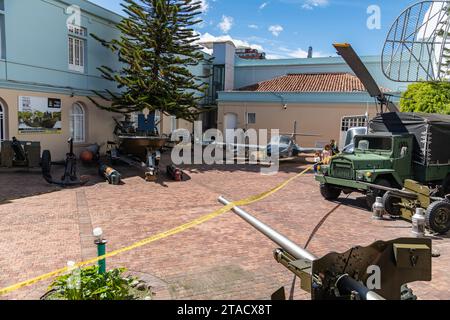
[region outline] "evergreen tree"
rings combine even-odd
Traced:
[[[439,82],[420,82],[409,85],[408,90],[402,94],[401,107],[401,112],[418,112],[429,113],[450,114],[450,83],[446,81]]]
[[[198,106],[206,91],[207,87],[201,77],[195,77],[189,69],[207,61],[196,42],[199,38],[194,30],[194,26],[202,22],[199,18],[201,3],[196,0],[124,0],[122,6],[126,17],[118,24],[118,28],[122,34],[120,38],[109,41],[104,40],[92,35],[96,39],[104,46],[116,53],[123,67],[118,71],[106,66],[98,67],[104,79],[117,82],[118,94],[106,89],[107,94],[95,92],[98,97],[111,102],[111,106],[104,106],[92,99],[93,103],[102,109],[117,113],[128,114],[142,111],[147,109],[151,112],[160,111],[165,114],[190,121],[196,120],[200,111]]]

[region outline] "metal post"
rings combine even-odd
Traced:
[[[106,248],[107,240],[103,239],[103,232],[101,228],[98,228],[94,229],[93,233],[96,238],[95,242],[94,242],[97,246],[97,251],[98,257],[103,257],[106,253]],[[98,261],[99,271],[100,274],[105,274],[106,272],[106,259],[102,259]]]
[[[97,246],[98,257],[104,256],[106,253],[106,247],[107,241],[105,240],[99,240],[101,241],[96,240],[95,242]],[[106,259],[103,259],[98,261],[99,271],[100,274],[105,274],[106,272]]]

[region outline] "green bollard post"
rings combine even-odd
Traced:
[[[95,238],[96,236],[95,244],[97,245],[97,249],[98,257],[104,256],[106,253],[106,248],[107,240],[103,239],[103,232],[101,228],[97,228],[93,231]],[[106,259],[102,259],[98,261],[99,271],[100,274],[105,274],[106,272]]]

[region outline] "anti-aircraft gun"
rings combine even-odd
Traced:
[[[274,252],[275,259],[293,273],[301,279],[301,289],[311,293],[312,300],[396,300],[413,298],[412,292],[405,286],[409,283],[420,281],[432,281],[432,243],[430,239],[414,238],[403,238],[390,241],[379,241],[367,247],[355,247],[344,253],[331,253],[321,258],[302,248],[281,234],[238,207],[234,207],[233,211],[257,230],[281,247]],[[226,206],[232,203],[221,196],[218,201]]]

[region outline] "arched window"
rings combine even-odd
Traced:
[[[5,110],[1,104],[0,105],[0,143],[5,140],[6,137],[4,136],[6,135],[5,130]]]
[[[85,113],[84,109],[82,105],[78,103],[73,104],[73,105],[71,109],[70,120],[70,127],[71,135],[74,140],[74,143],[84,143],[86,138],[85,135]]]

